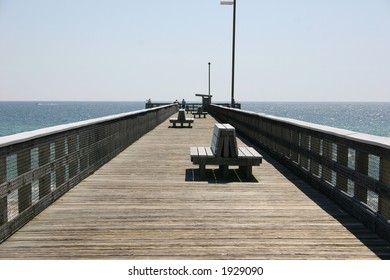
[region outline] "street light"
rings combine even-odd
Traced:
[[[236,0],[231,0],[233,1],[220,1],[220,4],[223,5],[233,5],[233,30],[232,49],[232,68],[231,95],[231,107],[235,108],[234,91],[234,84],[235,56],[235,43],[236,15]]]
[[[211,77],[210,70],[211,62],[208,62],[208,93],[210,96],[210,84],[211,80],[210,82]]]

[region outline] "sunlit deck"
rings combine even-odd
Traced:
[[[209,116],[205,119],[196,119],[192,128],[169,128],[168,120],[147,134],[67,193],[0,245],[0,259],[7,259],[376,259],[389,251],[384,241],[338,207],[330,200],[312,188],[261,152],[265,158],[260,167],[254,167],[252,181],[240,181],[240,175],[231,170],[227,182],[220,181],[220,175],[208,169],[206,181],[198,179],[197,166],[192,165],[189,156],[189,146],[209,146],[215,120]]]

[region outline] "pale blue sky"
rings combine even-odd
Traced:
[[[215,101],[230,101],[232,20],[232,6],[220,6],[219,0],[154,0],[144,1],[122,0],[0,0],[0,100],[76,100],[143,101],[148,98],[157,101],[171,101],[178,99],[197,100],[194,93],[207,93],[208,62],[211,62],[211,86]],[[237,102],[244,101],[390,101],[390,0],[237,0],[236,73],[235,98]]]

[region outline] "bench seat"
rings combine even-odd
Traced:
[[[252,166],[257,166],[261,164],[263,158],[253,147],[237,147],[235,136],[235,128],[227,124],[216,124],[213,135],[211,147],[190,147],[190,155],[192,163],[199,165],[200,174],[202,179],[205,177],[205,170],[207,165],[218,165],[223,174],[224,180],[227,177],[229,165],[234,166],[239,166],[239,167],[249,179],[252,175]]]
[[[184,109],[180,109],[178,113],[178,117],[176,118],[170,118],[170,123],[172,123],[174,128],[175,128],[177,123],[180,123],[180,126],[183,127],[185,123],[188,124],[188,127],[191,127],[191,125],[194,121],[194,118],[186,118],[185,114],[185,110]]]
[[[208,112],[201,112],[193,111],[195,112],[191,112],[194,117],[198,116],[200,118],[201,116],[202,114],[205,119],[208,114]]]
[[[170,123],[172,123],[174,128],[175,126],[176,128],[176,124],[179,123],[182,128],[185,123],[188,124],[189,127],[191,127],[191,125],[194,121],[194,118],[187,118],[184,120],[180,120],[177,118],[170,118]]]
[[[191,112],[195,118],[197,115],[200,118],[202,114],[205,119],[207,117],[205,116],[209,113],[208,112],[204,112],[202,107],[198,107],[197,110],[198,111],[193,111]]]

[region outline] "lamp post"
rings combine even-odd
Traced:
[[[234,91],[234,86],[235,66],[235,40],[236,20],[236,0],[231,0],[233,1],[221,1],[220,4],[223,5],[233,5],[233,26],[232,53],[232,71],[231,90],[231,107],[235,108]]]
[[[208,93],[210,96],[211,92],[210,87],[211,87],[210,85],[211,81],[211,77],[210,72],[211,62],[208,62]]]

